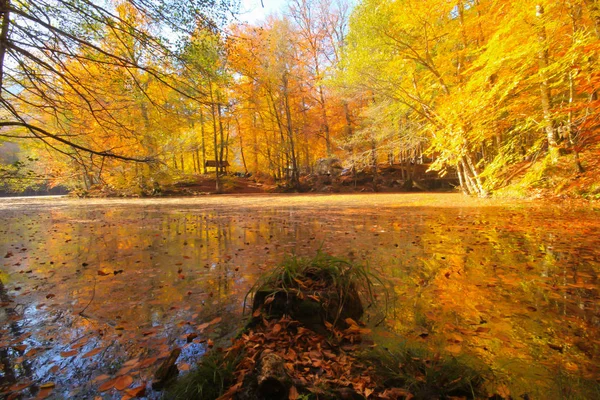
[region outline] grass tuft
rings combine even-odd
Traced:
[[[211,351],[203,356],[196,369],[179,379],[168,392],[167,398],[175,400],[187,400],[191,399],[202,400],[213,400],[221,396],[235,381],[234,373],[237,366],[241,359],[241,354],[227,353],[220,351]]]
[[[357,264],[347,260],[329,255],[319,250],[315,256],[311,258],[299,257],[295,255],[287,256],[280,265],[264,275],[255,283],[246,296],[244,302],[245,308],[249,297],[254,297],[258,292],[267,290],[275,294],[279,292],[291,293],[305,290],[326,289],[335,293],[340,300],[334,321],[337,321],[352,293],[358,293],[364,306],[368,308],[376,303],[383,301],[384,319],[387,308],[388,300],[388,292],[383,280],[367,266]]]

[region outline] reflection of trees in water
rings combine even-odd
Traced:
[[[7,347],[0,347],[0,362],[2,365],[3,374],[1,375],[2,379],[0,386],[11,384],[24,377],[32,378],[33,374],[31,361],[25,360],[20,364],[15,363],[15,352],[21,358],[26,350],[21,351]],[[13,320],[13,318],[19,317],[16,311],[12,307],[6,306],[2,308],[6,314],[7,326],[12,338],[17,338],[23,334],[23,330],[18,322]],[[2,281],[0,279],[0,301],[4,303],[10,302],[11,300]]]

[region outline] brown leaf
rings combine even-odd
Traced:
[[[274,334],[278,334],[282,329],[282,328],[281,324],[277,324],[279,323],[275,324],[272,330],[273,335]]]
[[[81,357],[84,358],[88,358],[93,356],[103,351],[105,349],[103,348],[96,348],[86,353]]]
[[[292,385],[289,391],[288,399],[291,400],[296,400],[299,398],[299,394],[295,386]]]
[[[108,272],[106,272],[102,270],[98,270],[97,273],[100,276],[106,276],[111,274]]]
[[[266,305],[268,305],[274,301],[275,297],[273,295],[268,297],[267,297],[264,302],[263,304]]]
[[[102,384],[98,389],[101,392],[107,391],[113,388],[115,383],[116,379],[112,379]]]
[[[64,358],[70,357],[75,355],[79,353],[78,352],[77,350],[72,350],[70,351],[60,352],[60,356]]]
[[[130,386],[133,382],[133,378],[129,375],[124,375],[116,378],[114,385],[114,388],[120,391],[122,391]]]
[[[40,386],[41,389],[52,388],[56,387],[54,382],[48,382],[46,383],[45,383],[41,385]]]
[[[399,388],[389,388],[391,389],[387,389],[382,393],[381,398],[387,400],[397,400],[404,399],[409,400],[413,398],[413,395],[409,392],[403,389]]]
[[[146,386],[145,385],[141,385],[130,389],[126,389],[125,392],[128,395],[132,398],[141,397],[145,395],[146,390]]]
[[[217,317],[215,318],[209,322],[209,325],[213,325],[218,323],[222,321],[222,318],[221,317]]]
[[[48,388],[41,387],[41,388],[36,397],[35,398],[36,400],[40,400],[45,399],[51,395],[53,390],[53,387],[46,387]]]

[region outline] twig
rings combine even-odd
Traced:
[[[96,276],[94,276],[94,280],[93,293],[91,298],[87,305],[78,313],[80,316],[84,316],[83,314],[84,312],[90,305],[94,299],[95,297],[95,291],[96,285],[97,279],[96,281]]]

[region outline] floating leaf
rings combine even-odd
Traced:
[[[81,357],[84,358],[88,358],[98,354],[104,350],[104,348],[96,348],[86,353]]]
[[[129,375],[125,375],[117,377],[114,383],[114,388],[120,391],[121,391],[129,387],[133,382],[133,378]]]

